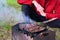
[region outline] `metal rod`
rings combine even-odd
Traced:
[[[46,21],[41,22],[43,23],[47,23],[55,20],[58,18],[53,18]]]

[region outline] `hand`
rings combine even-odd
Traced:
[[[32,0],[34,1],[36,0]]]
[[[39,10],[39,11],[42,17],[43,15],[45,18],[46,14],[43,10]]]
[[[43,10],[45,9],[39,4],[35,1],[31,2],[34,4],[37,9],[37,11],[39,11],[42,16],[46,16],[46,15]]]
[[[37,9],[38,10],[44,10],[44,8],[36,1],[32,1],[32,2]]]

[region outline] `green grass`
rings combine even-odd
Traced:
[[[8,40],[9,36],[10,38],[9,40],[11,39],[11,34],[10,35],[11,30],[10,32],[11,28],[11,27],[10,23],[6,23],[1,25],[1,22],[0,25],[0,40]]]
[[[17,2],[17,0],[6,0],[8,5],[13,6],[19,6]]]
[[[17,0],[6,0],[8,5],[9,6],[14,7],[19,10],[21,10],[21,8],[20,7],[22,6],[17,3]]]

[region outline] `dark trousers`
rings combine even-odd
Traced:
[[[38,15],[34,9],[33,10],[33,6],[31,7],[27,5],[22,5],[22,10],[26,16],[30,17],[31,19],[37,22],[40,22],[48,20],[44,17],[39,15]],[[55,20],[45,24],[47,24],[47,25],[53,28],[60,28],[60,20],[58,19]]]

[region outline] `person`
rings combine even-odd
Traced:
[[[46,23],[48,26],[50,26],[50,27],[54,27],[54,28],[57,27],[57,28],[60,28],[60,0],[33,0],[33,1],[32,0],[24,0],[22,1],[22,0],[17,0],[18,3],[22,5],[22,10],[25,13],[26,16],[30,17],[33,20],[37,22],[42,22],[48,20],[48,19],[56,19],[50,22]],[[36,2],[44,8],[41,10],[41,9],[40,10],[38,5],[36,7],[35,2]],[[33,1],[35,1],[34,3]],[[37,7],[38,6],[38,8]],[[38,9],[38,10],[37,10]]]

